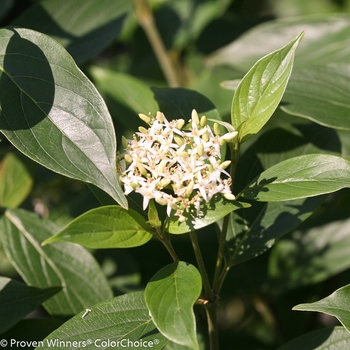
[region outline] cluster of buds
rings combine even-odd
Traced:
[[[230,190],[231,180],[230,175],[224,170],[230,165],[230,161],[221,161],[220,147],[226,143],[232,141],[237,134],[236,130],[220,136],[220,129],[218,124],[214,124],[213,131],[207,123],[207,119],[203,115],[200,120],[197,113],[194,109],[187,127],[183,119],[168,121],[162,112],[157,112],[156,117],[139,114],[140,118],[148,124],[149,128],[140,127],[131,140],[122,139],[125,150],[121,162],[123,170],[120,179],[124,186],[125,194],[135,191],[143,196],[143,210],[147,208],[150,199],[154,199],[158,203],[167,207],[167,216],[171,215],[172,209],[180,222],[185,220],[185,213],[194,209],[199,217],[202,202],[208,203],[215,195],[219,193],[229,200],[236,199]],[[221,179],[221,174],[225,174],[225,179]]]

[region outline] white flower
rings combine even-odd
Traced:
[[[231,142],[237,133],[232,131],[224,135],[220,136],[217,130],[213,133],[204,116],[199,120],[197,112],[193,109],[190,124],[190,129],[182,130],[186,122],[182,119],[168,121],[162,113],[158,112],[155,118],[141,114],[140,118],[149,124],[149,128],[140,127],[131,140],[123,141],[126,147],[124,156],[120,156],[120,168],[124,170],[120,176],[120,180],[124,183],[125,194],[135,191],[143,196],[143,209],[147,209],[150,199],[155,199],[159,204],[166,205],[167,216],[170,216],[173,210],[180,222],[185,220],[185,212],[194,208],[198,217],[203,201],[207,203],[219,192],[229,200],[235,199],[230,188],[231,180],[229,175],[224,169],[229,165],[230,161],[221,162],[220,146],[226,142]],[[222,173],[226,178],[221,180]],[[129,163],[128,167],[123,163]]]

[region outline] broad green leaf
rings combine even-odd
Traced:
[[[4,18],[10,10],[14,3],[14,0],[2,0],[0,3],[0,20]]]
[[[281,107],[286,113],[309,119],[322,125],[332,128],[350,130],[350,102],[349,104],[350,93],[348,88],[350,77],[350,65],[346,64],[330,65],[313,65],[306,68],[300,68],[293,73],[283,98],[283,103]]]
[[[294,307],[293,310],[304,311],[315,311],[324,313],[333,316],[335,316],[346,329],[350,333],[350,309],[349,305],[350,291],[350,284],[337,290],[330,295],[316,302],[312,303],[300,304]]]
[[[112,291],[99,265],[90,253],[80,246],[67,243],[62,243],[41,247],[40,243],[52,235],[60,229],[51,221],[42,219],[32,213],[19,209],[8,209],[0,220],[0,232],[6,254],[27,285],[43,288],[55,286],[60,286],[63,290],[43,304],[48,312],[53,315],[72,315],[78,312],[112,296]]]
[[[118,206],[105,206],[93,209],[81,215],[75,219],[59,232],[53,236],[45,240],[43,244],[66,241],[67,242],[77,243],[92,248],[127,248],[139,246],[148,242],[152,237],[151,228],[142,216],[132,209],[126,210]]]
[[[109,96],[130,109],[136,114],[140,113],[147,114],[151,112],[155,116],[158,109],[158,105],[149,86],[142,81],[130,75],[121,73],[108,69],[101,68],[101,67],[94,66],[89,69],[98,89]]]
[[[298,32],[305,31],[306,35],[302,42],[298,51],[296,62],[296,69],[312,63],[322,64],[333,63],[348,63],[350,58],[350,14],[320,14],[322,15],[304,16],[284,18],[266,22],[255,27],[245,33],[235,41],[211,55],[207,62],[212,65],[230,65],[241,70],[246,71],[261,57],[281,47],[285,42],[293,39]]]
[[[241,81],[236,90],[232,101],[231,118],[232,125],[237,129],[239,133],[238,137],[241,142],[260,131],[260,130],[267,122],[279,104],[286,88],[293,66],[295,51],[304,33],[301,33],[298,37],[282,48],[269,54],[258,61],[245,76]]]
[[[151,88],[154,93],[154,99],[159,103],[159,109],[169,120],[176,119],[183,119],[187,122],[191,117],[191,113],[193,109],[196,109],[199,115],[205,115],[209,119],[221,120],[221,118],[213,103],[206,97],[196,91],[182,88]]]
[[[284,290],[321,282],[349,268],[350,264],[349,258],[350,254],[350,219],[333,222],[307,230],[293,232],[291,236],[277,243],[271,252],[269,260],[269,274],[275,289]]]
[[[77,349],[73,342],[80,342],[79,348],[94,349],[102,348],[106,349],[125,348],[129,349],[134,348],[146,349],[150,348],[158,350],[162,349],[168,341],[164,336],[157,332],[144,301],[144,294],[141,292],[135,292],[104,301],[89,308],[90,311],[80,313],[65,323],[59,328],[43,340],[43,346],[37,349],[61,349],[60,342],[65,345],[64,350]]]
[[[118,36],[122,29],[124,20],[132,12],[132,3],[128,0],[85,0],[78,0],[63,2],[60,0],[45,0],[33,5],[12,22],[13,26],[28,28],[46,34],[55,39],[62,44],[73,57],[77,63],[83,62],[90,58],[94,57],[106,47]]]
[[[296,338],[276,350],[319,350],[342,349],[346,349],[350,347],[350,333],[343,328],[338,326],[339,327],[326,328],[318,329],[314,331],[304,334]]]
[[[255,258],[269,249],[283,236],[296,228],[311,215],[324,199],[324,197],[319,196],[311,198],[302,199],[280,203],[265,203],[260,207],[258,211],[254,210],[255,218],[252,222],[247,221],[246,210],[231,212],[227,236],[228,257],[230,261],[230,265],[236,265],[250,259]]]
[[[9,28],[0,30],[1,57],[0,62],[0,88],[2,92],[0,98],[0,130],[14,146],[27,156],[53,171],[69,177],[93,184],[102,189],[110,195],[123,207],[127,207],[127,202],[116,176],[116,138],[112,121],[105,103],[93,85],[78,68],[71,57],[57,42],[43,34],[27,29]]]
[[[12,153],[7,153],[0,164],[0,206],[10,208],[14,208],[20,205],[28,195],[33,185],[33,167],[30,161],[18,153],[10,152]]]
[[[340,157],[322,154],[311,154],[292,158],[277,164],[265,171],[247,188],[242,191],[241,195],[245,198],[265,202],[275,202],[315,196],[322,194],[334,192],[342,188],[350,187],[350,162]]]
[[[202,289],[202,283],[200,274],[194,266],[180,261],[166,266],[156,273],[147,285],[145,291],[145,300],[153,321],[160,332],[171,341],[188,347],[192,349],[198,349],[198,345],[196,333],[196,324],[193,310],[193,306],[200,294]]]
[[[2,333],[10,328],[28,314],[40,306],[43,302],[51,297],[62,289],[59,287],[54,287],[43,289],[27,286],[14,280],[4,277],[0,277],[0,314],[7,317],[0,318],[0,333]]]
[[[178,217],[173,214],[165,219],[165,228],[169,233],[174,234],[182,234],[205,227],[213,223],[222,218],[231,212],[242,208],[246,208],[250,207],[250,204],[236,201],[228,201],[224,199],[215,200],[215,198],[208,204],[202,205],[201,210],[202,213],[198,216],[194,208],[191,212],[185,212],[184,215],[187,219],[183,222],[179,222]]]

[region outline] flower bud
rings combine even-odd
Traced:
[[[207,117],[204,115],[203,115],[200,120],[200,124],[203,129],[207,124]]]
[[[192,194],[194,186],[194,182],[192,179],[189,184],[187,186],[186,193],[185,191],[185,196],[186,198],[190,197],[191,193]]]
[[[176,128],[179,130],[183,129],[182,128],[185,124],[185,120],[181,119],[179,119],[177,125],[176,123]]]
[[[235,200],[236,197],[231,193],[223,193],[223,196],[228,200]]]
[[[167,203],[166,199],[165,199],[161,197],[159,198],[155,198],[155,201],[159,204],[163,206],[167,205]]]
[[[206,130],[204,134],[201,136],[204,141],[207,142],[209,141],[209,134],[207,130]]]
[[[157,112],[156,119],[161,123],[165,122],[164,121],[164,117],[163,113],[162,113],[158,111]]]
[[[138,128],[139,132],[143,134],[147,134],[148,132],[149,131],[145,128],[141,126],[139,127]]]
[[[148,124],[152,123],[151,122],[151,118],[144,114],[140,113],[139,116],[139,118]]]
[[[192,111],[191,118],[193,122],[197,125],[199,125],[200,122],[199,119],[197,111],[194,108]]]
[[[215,123],[214,123],[213,127],[214,131],[214,134],[217,136],[221,135],[219,134],[221,133],[219,124]]]
[[[231,132],[224,135],[222,137],[226,142],[230,142],[231,141],[237,136],[238,132],[236,131],[232,132]]]
[[[218,166],[222,169],[226,169],[231,163],[231,162],[232,161],[229,160],[225,161]]]
[[[125,154],[124,158],[126,162],[130,164],[131,162],[132,164],[132,158],[129,154]]]
[[[123,136],[122,137],[122,144],[125,150],[126,147],[127,149],[128,143],[127,139]]]
[[[176,136],[175,134],[174,139],[177,145],[182,146],[185,142],[183,138],[177,135]]]
[[[204,154],[204,146],[202,142],[200,142],[197,146],[197,152],[199,156],[203,156]]]

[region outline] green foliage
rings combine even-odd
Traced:
[[[320,1],[262,1],[202,0],[71,0],[7,0],[0,3],[0,133],[0,314],[0,346],[23,346],[41,349],[111,348],[196,349],[251,349],[310,350],[349,347],[349,244],[350,172],[349,61],[350,1],[323,0],[319,15],[303,16],[317,9]],[[342,327],[324,327],[334,320],[326,315],[336,316]],[[134,167],[131,178],[118,177],[130,167]],[[132,150],[131,144],[142,135],[148,135]],[[323,315],[290,311],[318,311]],[[262,16],[267,13],[277,16],[275,20]],[[44,321],[35,315],[43,313],[47,317]]]

